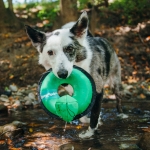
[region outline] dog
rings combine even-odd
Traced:
[[[91,33],[89,32],[88,27],[89,20],[86,11],[84,11],[76,22],[72,23],[72,27],[69,27],[56,30],[50,33],[45,33],[34,29],[26,24],[26,32],[32,43],[34,47],[38,50],[39,54],[39,64],[43,65],[45,68],[47,70],[51,68],[56,77],[65,79],[69,77],[72,71],[74,65],[78,66],[82,68],[88,72],[92,77],[95,83],[96,87],[96,98],[95,103],[91,111],[90,124],[87,130],[80,133],[79,136],[81,138],[88,138],[92,136],[98,127],[99,117],[101,108],[101,104],[103,97],[103,93],[104,85],[108,83],[116,97],[116,106],[119,113],[121,114],[123,113],[121,105],[122,92],[121,75],[121,68],[119,60],[114,50],[107,40],[101,37],[93,37]]]

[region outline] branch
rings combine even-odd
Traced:
[[[144,42],[140,34],[138,33],[139,38],[141,42],[144,46],[148,47],[149,46],[145,43]]]

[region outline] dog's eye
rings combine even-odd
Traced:
[[[47,55],[53,55],[55,53],[51,50],[50,49],[47,53],[49,54]]]

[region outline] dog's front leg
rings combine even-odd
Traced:
[[[91,111],[90,122],[90,127],[89,125],[88,130],[84,131],[81,133],[79,135],[80,138],[88,138],[92,136],[92,134],[93,136],[95,131],[98,127],[98,123],[101,109],[101,104],[103,97],[103,89],[101,93],[97,93],[97,94],[96,98],[95,103]]]

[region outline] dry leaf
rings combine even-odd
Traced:
[[[31,132],[33,132],[33,128],[29,128],[29,132],[33,133]]]
[[[149,36],[144,40],[149,41],[150,40],[150,36]]]
[[[78,129],[81,129],[81,126],[79,125],[75,127]]]
[[[9,79],[13,79],[14,77],[14,75],[10,75],[9,78]]]
[[[146,132],[150,132],[150,127],[146,128],[141,129]]]
[[[146,97],[144,94],[140,94],[140,97],[141,99],[145,99]]]

